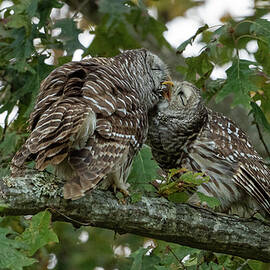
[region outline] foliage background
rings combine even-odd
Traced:
[[[270,22],[262,18],[270,9],[268,1],[254,1],[254,15],[240,19],[233,18],[229,15],[223,18],[224,25],[214,27],[205,25],[200,28],[195,35],[174,50],[162,35],[166,30],[165,23],[177,16],[183,15],[186,10],[196,5],[201,5],[205,1],[178,0],[174,1],[108,0],[91,1],[25,0],[13,0],[10,7],[1,10],[0,29],[0,113],[7,112],[4,123],[0,128],[0,177],[9,174],[9,161],[27,136],[27,120],[33,107],[40,83],[55,67],[72,60],[75,50],[79,48],[84,51],[83,56],[112,56],[118,54],[121,50],[145,47],[162,56],[170,67],[175,78],[190,80],[203,90],[203,94],[209,105],[230,114],[232,106],[244,112],[244,118],[234,119],[242,124],[242,128],[250,132],[250,136],[264,158],[269,159],[270,155],[267,147],[268,135],[270,131],[270,56]],[[6,217],[0,219],[0,269],[7,269],[94,269],[100,267],[107,269],[180,269],[184,268],[195,269],[270,269],[262,263],[224,255],[206,252],[131,235],[115,235],[112,231],[86,227],[75,229],[70,224],[57,222],[52,224],[50,220],[50,212],[44,211],[31,218],[23,217]],[[134,168],[129,179],[131,183],[140,179],[140,185],[134,190],[133,201],[139,200],[141,192],[154,192],[153,188],[149,183],[156,175],[156,166],[151,160],[149,149],[145,147],[135,160]],[[188,44],[192,44],[197,38],[205,45],[198,56],[184,59],[181,54]],[[226,72],[227,79],[211,79],[210,76],[215,65],[230,64]],[[94,39],[87,48],[78,41],[78,35],[86,30],[94,34]],[[247,43],[252,40],[257,41],[258,49],[255,53],[248,52]],[[239,58],[239,50],[245,50],[254,57],[254,61]],[[158,20],[148,15],[148,8],[153,6],[158,10]],[[57,12],[67,3],[69,8],[64,17],[57,17]],[[248,114],[255,128],[250,129],[246,120]],[[15,120],[10,122],[8,117],[17,111]],[[51,56],[53,60],[53,65],[46,60]]]

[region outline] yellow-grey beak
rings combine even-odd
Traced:
[[[174,85],[174,83],[170,80],[168,80],[161,83],[164,85],[166,85],[166,89],[163,93],[163,97],[169,101],[170,101],[171,98],[172,88]]]

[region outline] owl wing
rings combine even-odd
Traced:
[[[136,112],[128,113],[124,119],[119,116],[115,115],[105,119],[98,119],[95,132],[89,139],[85,147],[79,150],[75,150],[70,153],[69,161],[73,168],[76,170],[79,177],[75,177],[64,186],[64,195],[66,199],[70,198],[75,199],[83,196],[86,191],[95,187],[99,181],[105,177],[117,177],[122,183],[129,174],[125,172],[130,168],[134,155],[136,154],[143,142],[143,138],[135,135],[140,130],[139,126],[134,124],[137,119],[135,121]]]
[[[77,188],[72,194],[81,192],[82,193],[92,187],[126,157],[126,164],[131,164],[131,160],[146,138],[147,126],[147,119],[146,110],[140,102],[138,96],[130,90],[123,75],[113,73],[109,65],[104,68],[105,59],[97,61],[89,60],[69,63],[53,71],[44,81],[41,85],[41,89],[33,112],[30,117],[30,136],[12,160],[12,166],[13,174],[27,159],[35,157],[37,169],[42,170],[49,164],[56,165],[61,164],[68,157],[70,165],[79,177],[72,180],[78,183]],[[102,61],[101,66],[98,62]]]
[[[29,125],[30,136],[22,147],[15,155],[12,160],[11,167],[12,174],[16,174],[22,166],[25,161],[29,159],[36,159],[36,165],[37,169],[42,170],[49,164],[56,165],[62,162],[68,155],[69,149],[73,142],[80,138],[76,138],[76,134],[83,135],[93,132],[95,120],[87,124],[87,119],[91,116],[93,116],[93,112],[81,98],[81,89],[85,82],[88,72],[94,72],[97,67],[97,63],[93,62],[71,62],[56,69],[42,82],[39,94],[33,111],[30,116]]]
[[[217,156],[224,161],[229,161],[233,168],[233,180],[237,186],[241,187],[245,191],[251,196],[270,214],[270,170],[265,163],[262,157],[258,154],[249,141],[245,133],[237,127],[235,123],[226,117],[218,114],[219,113],[212,113],[212,118],[209,122],[211,126],[206,128],[213,131],[212,136],[212,141],[220,146],[216,147],[217,151]]]

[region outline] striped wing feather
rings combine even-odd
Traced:
[[[236,186],[240,187],[240,190],[243,190],[256,200],[260,206],[262,206],[269,215],[270,213],[270,170],[265,164],[263,159],[256,151],[243,131],[237,127],[235,123],[226,117],[210,110],[208,110],[209,119],[198,140],[203,142],[203,138],[207,138],[210,146],[207,151],[207,143],[200,143],[206,146],[205,151],[208,152],[205,157],[213,161],[204,167],[209,170],[216,169],[216,173],[220,175],[224,175],[231,178]],[[223,160],[227,165],[222,169],[219,165]],[[204,151],[201,150],[197,152],[203,153]]]
[[[56,165],[56,170],[68,180],[65,190],[65,198],[77,198],[83,195],[85,191],[95,186],[108,173],[119,170],[120,163],[129,168],[133,156],[142,144],[146,136],[147,119],[145,109],[140,105],[138,96],[125,90],[128,89],[126,80],[121,79],[122,74],[117,73],[108,63],[109,59],[98,58],[91,60],[84,60],[80,62],[71,62],[56,69],[44,80],[33,112],[30,117],[30,124],[29,129],[31,133],[21,150],[17,152],[12,161],[12,169],[15,174],[18,167],[21,167],[26,160],[34,157],[36,161],[36,168],[43,171],[49,164]],[[134,153],[130,153],[130,146],[132,144]]]

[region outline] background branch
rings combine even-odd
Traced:
[[[149,197],[143,197],[140,202],[133,204],[128,202],[124,204],[119,202],[110,191],[94,190],[83,198],[75,201],[64,200],[61,195],[61,183],[51,175],[38,174],[28,175],[21,177],[14,178],[6,177],[0,181],[0,205],[4,207],[0,215],[25,215],[34,214],[47,208],[51,209],[54,220],[63,220],[72,223],[77,226],[86,225],[111,229],[121,233],[131,233],[139,235],[207,250],[235,255],[245,258],[256,259],[270,263],[270,226],[258,220],[250,219],[240,219],[236,217],[219,214],[203,209],[184,204],[175,204],[163,198]]]

